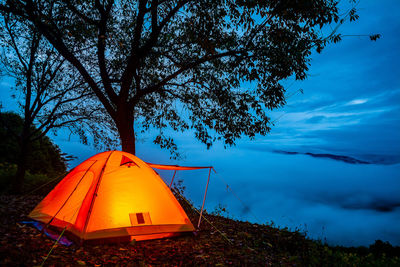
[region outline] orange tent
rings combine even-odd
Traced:
[[[154,168],[178,170],[208,168],[210,167],[185,167],[166,165],[147,164],[134,155],[118,151],[111,151],[98,154],[85,161],[73,169],[35,208],[28,216],[34,220],[44,223],[52,228],[65,229],[68,237],[82,241],[119,241],[142,240],[168,237],[183,232],[193,231],[194,227],[184,211],[168,187],[160,177],[150,166]]]

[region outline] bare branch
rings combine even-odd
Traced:
[[[63,2],[68,8],[69,9],[80,18],[86,22],[87,23],[93,25],[98,25],[98,21],[95,20],[90,18],[78,10],[71,2],[72,1],[67,0],[63,0]]]
[[[135,26],[134,35],[131,46],[131,53],[127,61],[127,65],[122,75],[121,79],[122,83],[121,82],[120,99],[126,98],[129,93],[130,86],[138,63],[138,49],[143,29],[144,17],[147,12],[146,8],[147,0],[139,0],[138,13]],[[137,88],[138,91],[141,88]]]
[[[242,53],[244,51],[229,51],[223,53],[211,55],[207,55],[192,62],[188,63],[187,63],[180,68],[180,69],[166,77],[158,83],[154,85],[148,87],[136,93],[136,94],[129,102],[129,106],[133,107],[137,104],[142,97],[148,94],[150,94],[156,91],[161,89],[165,84],[175,78],[182,73],[190,69],[192,69],[206,62],[207,62],[220,58],[231,56],[236,56]]]
[[[43,22],[40,16],[41,12],[35,9],[33,5],[28,5],[24,7],[30,19],[35,24],[37,28],[47,39],[58,51],[62,56],[66,59],[77,69],[84,79],[89,85],[111,116],[115,116],[115,110],[110,104],[108,100],[84,66],[68,48],[62,40],[62,36],[58,29],[53,26],[53,27],[48,24]]]
[[[116,103],[118,100],[117,95],[112,87],[109,74],[107,70],[106,64],[105,53],[106,36],[107,28],[107,21],[109,17],[109,14],[113,1],[110,1],[108,6],[106,10],[104,10],[99,1],[95,0],[96,7],[99,11],[101,16],[99,23],[98,22],[99,31],[97,43],[97,53],[98,59],[101,78],[103,85],[108,96],[112,102]]]
[[[141,58],[145,57],[150,51],[153,46],[156,45],[157,41],[162,30],[165,26],[182,7],[190,1],[191,0],[181,0],[183,1],[179,1],[177,5],[172,9],[171,10],[165,18],[161,21],[159,26],[157,26],[157,13],[152,6],[152,16],[153,14],[154,12],[155,18],[152,17],[152,31],[148,40],[142,48],[140,48],[140,52],[139,54]],[[156,3],[157,5],[157,0]]]
[[[51,74],[48,81],[44,84],[44,80],[46,76],[46,69],[45,65],[43,68],[43,72],[42,72],[40,81],[38,86],[39,86],[38,90],[37,91],[35,99],[31,107],[31,109],[30,113],[35,113],[34,110],[35,108],[39,103],[43,93],[47,90],[50,84],[52,83],[60,69],[64,63],[65,60],[62,60]],[[51,68],[52,64],[50,64],[49,68]],[[47,59],[46,62],[49,62]],[[52,63],[55,64],[55,63],[56,62]],[[45,102],[44,105],[46,104]]]
[[[31,124],[33,120],[31,116],[30,109],[32,93],[32,77],[33,69],[35,62],[37,54],[36,53],[39,45],[40,39],[40,35],[39,37],[38,33],[34,32],[32,38],[30,46],[30,49],[29,62],[27,70],[25,74],[26,78],[26,89],[25,98],[24,113],[24,117],[26,124],[30,125]]]
[[[89,93],[82,93],[82,94],[76,97],[72,98],[62,99],[64,98],[60,97],[58,103],[54,105],[51,112],[47,115],[47,119],[43,122],[42,122],[40,126],[36,128],[34,132],[32,132],[31,136],[33,136],[40,132],[46,127],[49,125],[53,124],[57,119],[57,116],[54,116],[61,106],[68,103],[78,100],[90,95]]]
[[[10,26],[7,18],[4,19],[5,25],[5,29],[6,27],[7,31],[12,43],[12,47],[16,53],[19,60],[21,64],[27,73],[28,69],[27,63],[23,57],[22,57],[17,44],[16,43],[15,39],[15,35],[12,31],[11,27]]]

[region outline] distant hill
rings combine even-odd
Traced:
[[[329,153],[323,153],[303,152],[293,151],[277,150],[273,150],[274,154],[275,153],[290,155],[306,155],[317,158],[326,158],[351,164],[372,164],[389,165],[396,164],[400,163],[400,155],[371,155],[369,154],[365,155],[361,155],[357,158],[353,156],[333,154]]]

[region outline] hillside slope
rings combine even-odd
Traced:
[[[200,232],[196,235],[190,234],[175,238],[137,242],[129,244],[116,244],[92,246],[86,245],[82,247],[75,245],[68,247],[58,245],[46,262],[46,266],[83,265],[99,266],[108,265],[134,266],[155,265],[178,266],[208,265],[223,266],[227,265],[268,266],[272,265],[297,266],[377,266],[400,266],[400,247],[393,247],[386,243],[378,242],[368,248],[364,247],[356,248],[330,247],[319,242],[307,239],[303,234],[269,226],[237,221],[222,217],[207,214],[206,217],[215,227],[203,220]],[[12,266],[17,265],[33,266],[41,264],[54,242],[41,234],[38,230],[18,222],[26,220],[26,216],[41,199],[41,196],[30,196],[20,200],[14,196],[0,196],[0,261],[0,265]],[[188,214],[192,221],[197,221],[198,216],[189,210]]]

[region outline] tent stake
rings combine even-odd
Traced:
[[[211,172],[211,168],[210,166],[209,171],[208,178],[206,187],[203,200],[202,206],[200,214],[197,228],[199,229],[199,228],[201,221],[203,211],[205,203],[206,196],[208,188],[210,177]]]

